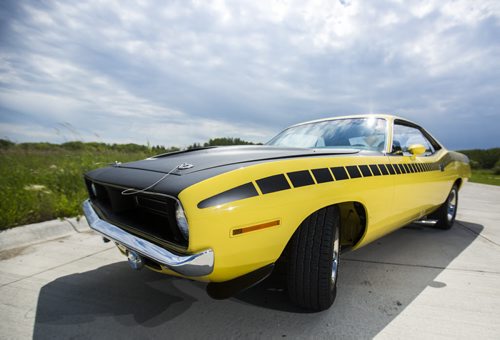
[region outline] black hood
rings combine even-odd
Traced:
[[[312,157],[345,154],[354,154],[359,152],[359,150],[347,149],[317,149],[295,148],[282,148],[270,146],[231,146],[227,147],[215,147],[169,153],[138,161],[122,164],[121,167],[147,170],[166,173],[185,163],[193,166],[184,170],[177,170],[172,173],[182,175],[223,166],[238,164],[267,161],[279,159],[299,157]]]
[[[354,154],[359,153],[357,149],[313,149],[291,148],[281,148],[270,146],[233,146],[229,147],[217,147],[183,151],[165,154],[138,161],[120,164],[111,167],[99,169],[88,172],[85,176],[88,180],[94,181],[104,184],[109,184],[126,188],[142,189],[149,186],[157,181],[166,173],[171,172],[171,175],[166,178],[149,190],[176,196],[184,189],[194,184],[204,180],[241,167],[275,160],[300,157],[319,157]],[[193,166],[186,169],[175,169],[183,163]]]

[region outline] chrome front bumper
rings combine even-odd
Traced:
[[[83,201],[83,210],[86,218],[91,228],[105,237],[121,245],[130,250],[132,250],[163,265],[169,269],[182,275],[194,277],[208,275],[213,271],[214,259],[214,255],[212,249],[208,249],[199,253],[181,256],[172,253],[167,250],[144,239],[138,237],[127,232],[122,229],[103,220],[96,213],[89,199]]]

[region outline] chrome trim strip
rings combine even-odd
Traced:
[[[182,275],[194,277],[207,275],[212,273],[214,264],[214,254],[212,249],[205,250],[199,253],[181,256],[172,253],[167,250],[144,239],[135,236],[101,219],[95,211],[89,199],[83,201],[83,208],[84,214],[91,228],[105,237],[119,243],[125,247],[153,260]]]

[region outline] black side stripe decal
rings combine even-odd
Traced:
[[[258,193],[253,184],[254,183],[247,183],[242,185],[228,190],[199,202],[197,206],[201,209],[219,205],[222,204],[247,198],[258,196]]]
[[[331,168],[331,170],[334,176],[337,181],[341,180],[345,180],[349,178],[346,171],[344,167],[340,166],[341,167],[335,167]]]
[[[379,166],[378,164],[379,168],[383,175],[388,175],[389,173],[385,165],[383,164],[379,164]]]
[[[372,174],[368,166],[366,165],[360,165],[359,168],[364,177],[368,177],[373,175]]]
[[[315,185],[314,178],[317,184],[374,176],[389,175],[396,175],[423,172],[427,172],[441,170],[443,160],[434,163],[382,164],[340,166],[329,168],[319,168],[310,170],[303,170],[286,173],[294,188],[311,185]],[[230,202],[257,196],[259,195],[256,188],[252,182],[249,182],[218,194],[201,201],[197,205],[199,209],[211,207]],[[284,173],[255,180],[263,195],[284,190],[292,189]]]
[[[355,165],[351,166],[347,166],[346,168],[348,172],[351,179],[356,178],[362,177],[361,176],[361,174],[357,166]]]
[[[256,181],[262,193],[265,194],[283,190],[290,189],[290,186],[288,182],[283,174],[280,174],[272,176],[263,178]]]
[[[380,176],[381,174],[380,170],[379,169],[376,164],[371,164],[373,165],[369,165],[370,168],[374,176]]]
[[[303,170],[305,171],[299,171],[287,173],[288,176],[294,187],[298,187],[310,185],[315,184],[313,179],[308,170]]]
[[[318,184],[322,183],[329,182],[333,181],[333,178],[328,168],[320,168],[318,169],[313,169],[312,172]]]

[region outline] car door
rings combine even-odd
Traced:
[[[395,178],[395,213],[402,223],[406,223],[416,219],[422,218],[430,209],[438,204],[441,199],[443,182],[442,181],[438,161],[442,154],[443,150],[422,128],[412,123],[402,120],[396,119],[393,124],[392,139],[392,149],[389,155],[391,163],[397,175]],[[412,155],[409,151],[409,147],[415,144],[420,144],[424,146],[426,150],[423,154],[416,156]]]

